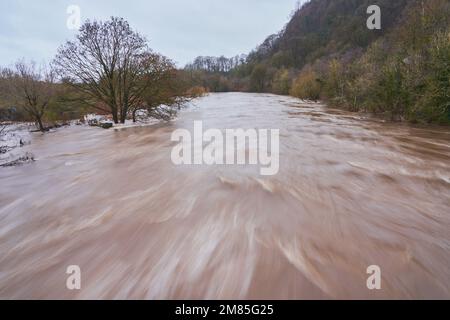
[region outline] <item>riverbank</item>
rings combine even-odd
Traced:
[[[38,137],[44,137],[51,134],[57,134],[62,130],[69,127],[76,127],[83,128],[98,126],[99,130],[103,129],[120,130],[151,126],[160,123],[160,120],[152,119],[148,119],[144,121],[136,122],[129,120],[122,124],[113,124],[109,127],[102,127],[101,123],[110,123],[106,117],[93,114],[86,116],[85,121],[74,120],[57,123],[47,127],[47,131],[43,132],[39,131],[34,123],[28,122],[8,122],[0,123],[1,132],[0,133],[0,167],[11,167],[33,162],[35,158],[34,154],[28,151],[26,147],[32,143],[33,138]],[[91,121],[95,119],[97,121],[95,126]]]
[[[260,92],[234,91],[229,92],[212,92],[215,93],[240,93],[259,94],[276,95],[282,97],[287,97],[296,99],[300,99],[306,103],[310,103],[319,104],[328,108],[332,109],[336,109],[355,114],[355,115],[367,118],[371,118],[375,120],[379,120],[387,123],[400,124],[405,124],[413,126],[424,127],[431,127],[429,128],[437,127],[450,128],[450,119],[446,122],[439,123],[431,122],[420,121],[416,119],[412,120],[408,120],[405,116],[399,115],[392,116],[392,115],[389,111],[381,112],[372,112],[362,109],[355,110],[355,108],[347,104],[339,103],[331,99],[324,99],[312,100],[291,95],[287,94],[278,94],[270,92]]]
[[[1,132],[0,135],[0,167],[4,167],[18,165],[22,163],[31,162],[33,161],[33,155],[24,151],[23,152],[23,147],[31,142],[32,130],[35,128],[33,124],[29,123],[0,123]]]

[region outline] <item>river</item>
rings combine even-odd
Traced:
[[[0,298],[51,299],[355,299],[450,298],[450,129],[413,126],[385,122],[288,97],[260,94],[227,93],[210,95],[194,102],[192,106],[182,111],[175,122],[147,127],[111,130],[74,126],[43,135],[37,133],[25,150],[33,153],[37,161],[22,166],[0,169]],[[171,133],[178,128],[192,128],[194,120],[202,120],[206,128],[257,128],[280,129],[280,163],[278,175],[264,176],[252,165],[176,166],[171,162]],[[66,268],[77,264],[81,271],[81,290],[68,290]],[[369,290],[367,286],[367,267],[378,265],[381,271],[381,290]]]

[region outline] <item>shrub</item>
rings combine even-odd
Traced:
[[[295,79],[290,92],[291,95],[302,99],[318,100],[320,98],[321,88],[321,84],[317,74],[312,70],[308,70],[303,72],[299,75],[297,79]]]
[[[208,92],[208,91],[205,87],[201,86],[195,86],[187,90],[186,95],[189,97],[194,98],[201,97],[207,94]]]

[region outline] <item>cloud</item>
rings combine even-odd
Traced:
[[[264,40],[266,36],[279,31],[288,20],[289,14],[295,6],[296,0],[152,0],[78,0],[66,1],[42,0],[38,1],[16,0],[1,0],[0,6],[0,65],[7,65],[22,57],[38,61],[51,60],[60,44],[74,36],[75,32],[66,28],[67,15],[66,10],[69,5],[78,5],[81,9],[82,19],[106,19],[112,16],[121,16],[128,20],[132,27],[148,38],[153,49],[175,60],[181,66],[200,55],[222,55],[231,56],[242,53],[247,53]]]

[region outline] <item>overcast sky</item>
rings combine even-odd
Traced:
[[[297,0],[119,0],[0,0],[0,65],[7,66],[20,58],[32,59],[38,62],[49,61],[54,56],[59,45],[66,40],[73,38],[77,31],[67,29],[67,8],[71,5],[79,5],[82,19],[106,19],[112,16],[120,16],[128,20],[133,28],[146,36],[150,41],[150,46],[155,50],[171,58],[182,66],[199,55],[230,56],[248,52],[262,42],[267,36],[280,30],[288,20]]]

